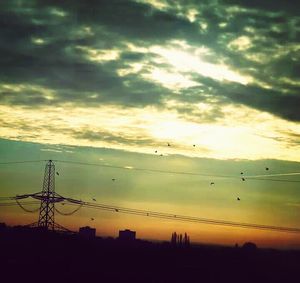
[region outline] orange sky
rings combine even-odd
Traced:
[[[76,215],[72,216],[56,216],[56,221],[60,224],[74,231],[78,231],[78,227],[88,226],[96,228],[98,236],[107,237],[118,237],[118,230],[129,229],[137,231],[137,238],[144,239],[169,241],[172,233],[176,231],[179,234],[189,233],[192,243],[212,244],[234,246],[236,243],[240,245],[249,241],[254,242],[259,247],[270,247],[283,249],[296,248],[300,248],[300,239],[299,234],[273,231],[240,228],[201,224],[189,223],[171,220],[158,219],[154,218],[138,216],[128,215],[112,212],[100,212],[96,215],[89,209],[84,209]],[[38,213],[30,214],[23,213],[17,208],[1,208],[1,221],[5,222],[9,225],[16,225],[33,223],[38,220]],[[93,216],[95,219],[94,221],[90,220],[89,216]]]

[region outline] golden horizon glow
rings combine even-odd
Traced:
[[[78,231],[79,227],[88,226],[96,228],[97,236],[106,237],[118,237],[119,230],[130,229],[137,232],[137,238],[141,239],[159,241],[170,241],[171,235],[174,231],[182,234],[187,233],[190,237],[192,243],[221,245],[230,246],[237,244],[241,246],[246,242],[254,242],[260,248],[274,248],[287,249],[300,247],[300,241],[297,234],[272,231],[268,231],[253,229],[237,228],[214,225],[189,223],[185,223],[169,220],[159,220],[155,218],[128,215],[111,212],[97,212],[88,210],[78,212],[76,216],[64,217],[57,215],[56,220],[58,223],[74,231]],[[15,208],[6,208],[2,220],[8,225],[25,225],[36,221],[39,214],[22,214]],[[92,216],[96,220],[90,221]]]

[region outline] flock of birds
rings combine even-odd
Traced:
[[[215,185],[215,182],[210,182],[211,187],[212,186]],[[244,181],[246,180],[245,177],[241,177],[241,180]],[[265,170],[268,171],[269,171],[269,167],[265,167]],[[239,201],[241,200],[240,197],[237,197],[236,200]],[[168,141],[167,146],[170,147],[171,147],[171,145]],[[240,172],[240,175],[243,176],[244,174],[244,172]],[[115,180],[116,182],[116,178],[115,178],[110,179],[114,182]],[[92,221],[96,220],[93,217],[89,219],[91,219],[91,221]],[[98,201],[94,198],[91,199],[95,202]],[[55,174],[59,176],[59,172],[55,172],[57,173]],[[158,150],[155,150],[155,153],[158,153]],[[196,147],[195,143],[194,145],[193,143],[193,147]],[[118,212],[118,209],[115,209],[116,212]],[[163,156],[162,152],[160,155],[161,156]],[[64,203],[61,204],[64,205]]]
[[[167,143],[167,146],[170,147],[171,147],[171,145],[168,141]],[[247,180],[243,177],[241,177],[241,180],[243,181]],[[265,170],[268,171],[269,169],[269,167],[265,167]],[[213,182],[210,183],[211,186],[216,184]],[[237,201],[240,201],[241,200],[238,196],[237,199]],[[242,175],[244,175],[244,172],[239,173]],[[196,147],[195,143],[194,145],[193,143],[193,147]],[[155,149],[155,153],[158,153],[157,149],[156,151]],[[163,156],[163,154],[160,154],[160,156]]]
[[[243,177],[241,177],[241,180],[243,181],[247,180]],[[268,171],[269,169],[269,167],[265,167],[265,170]],[[215,183],[213,182],[211,182],[210,185],[215,185]],[[238,201],[242,200],[238,197],[237,196],[237,201]],[[244,172],[239,173],[242,175],[244,175]]]

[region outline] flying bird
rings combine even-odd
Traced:
[[[113,178],[112,177],[112,181],[115,181],[117,179]]]
[[[210,185],[214,185],[216,183],[212,182],[211,181]]]
[[[242,172],[239,174],[243,175],[245,173]]]
[[[264,169],[268,171],[270,169],[267,167]]]
[[[117,212],[119,212],[119,210],[117,209],[114,210]]]
[[[59,172],[55,172],[57,173],[55,174],[59,176]]]
[[[155,153],[157,153],[157,150],[155,150]]]
[[[237,197],[237,201],[240,201],[240,199],[241,198]]]
[[[170,143],[168,143],[166,144],[170,147],[171,146]]]
[[[92,221],[94,221],[94,218],[91,218]]]
[[[242,178],[242,181],[245,181],[245,178]]]
[[[193,144],[193,148],[194,147],[197,145]]]
[[[91,199],[94,201],[96,201],[96,199],[94,198]]]

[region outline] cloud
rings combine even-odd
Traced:
[[[155,140],[148,136],[144,134],[134,135],[131,134],[125,135],[124,132],[116,133],[114,134],[108,131],[102,130],[104,131],[100,131],[85,129],[81,129],[79,130],[73,131],[72,130],[71,135],[75,137],[75,138],[82,139],[94,142],[95,141],[102,141],[107,142],[113,145],[116,144],[125,144],[131,146],[145,145],[149,146],[154,145],[156,144]]]
[[[276,137],[273,137],[274,139],[279,141],[280,142],[284,142],[286,143],[288,147],[300,147],[300,134],[291,131],[289,132],[285,131],[280,131]]]
[[[271,113],[282,118],[293,121],[300,121],[300,112],[295,110],[300,104],[300,95],[289,93],[285,93],[279,90],[265,88],[255,85],[248,85],[236,84],[229,82],[218,82],[209,78],[205,78],[194,75],[194,79],[202,85],[202,91],[205,93],[210,93],[212,96],[224,98],[223,102],[227,102],[230,101],[234,103],[246,105],[253,108]]]
[[[189,78],[197,73],[205,77],[209,76],[215,80],[225,79],[237,82],[232,87],[243,91],[239,102],[258,109],[262,109],[291,120],[300,120],[294,105],[298,102],[299,87],[296,83],[299,67],[296,60],[298,47],[289,44],[286,52],[281,55],[288,39],[291,43],[290,34],[296,29],[299,18],[290,17],[291,9],[283,9],[281,14],[276,14],[266,11],[266,5],[256,3],[251,6],[235,1],[233,6],[221,2],[203,3],[178,1],[178,5],[173,7],[167,0],[161,8],[155,3],[124,1],[94,1],[88,5],[81,1],[48,1],[38,2],[30,1],[15,3],[11,1],[3,3],[2,15],[1,66],[7,70],[0,78],[4,83],[29,84],[36,85],[54,90],[56,94],[51,104],[70,102],[85,104],[105,103],[122,104],[130,106],[154,104],[161,105],[163,97],[169,97],[176,87],[189,88],[197,83]],[[3,91],[1,96],[5,103],[37,105],[50,103],[41,94],[30,92],[16,96]],[[210,55],[204,54],[208,61],[200,61],[198,56],[191,56],[192,47],[200,46],[209,49]],[[259,63],[259,56],[269,58],[269,47],[279,53],[264,66]],[[178,46],[178,50],[170,48],[169,42],[179,39],[188,47],[187,52]],[[249,85],[244,89],[238,84],[246,82],[246,77],[251,77],[260,87]],[[131,52],[128,43],[147,48],[142,52]],[[253,102],[244,98],[242,94],[252,92],[259,93]],[[133,66],[142,66],[141,72],[125,73]],[[274,102],[274,106],[268,107],[269,102],[262,93],[266,93]],[[278,91],[271,92],[263,89],[264,84]],[[288,111],[275,105],[282,105],[283,99],[288,107]],[[206,32],[198,25],[202,22],[207,22]],[[227,62],[228,66],[220,68],[220,62]],[[188,19],[191,12],[194,16],[192,22]],[[292,94],[284,97],[279,92]],[[173,70],[182,67],[181,73]],[[268,47],[267,41],[274,45]],[[222,26],[222,22],[227,22],[226,26]],[[242,74],[236,75],[237,69]],[[160,63],[156,60],[166,60]]]
[[[297,1],[290,1],[285,3],[281,1],[271,1],[273,2],[255,0],[251,1],[233,0],[226,1],[223,2],[226,3],[230,5],[236,5],[245,9],[254,9],[267,12],[272,12],[287,13],[293,15],[298,15],[296,11],[300,8],[299,2]]]
[[[237,0],[230,1],[0,1],[0,63],[3,70],[0,75],[0,104],[10,107],[11,111],[17,107],[23,111],[19,116],[19,124],[5,121],[1,137],[37,138],[36,131],[41,129],[46,132],[54,129],[63,131],[74,123],[68,120],[68,113],[61,111],[57,117],[49,122],[47,131],[44,129],[44,121],[39,124],[38,118],[31,124],[22,115],[33,112],[35,117],[44,117],[45,110],[55,113],[54,109],[75,109],[79,114],[83,108],[95,119],[97,108],[100,116],[104,107],[117,113],[121,121],[125,115],[133,117],[130,126],[138,128],[142,111],[150,111],[150,118],[141,137],[132,132],[128,135],[119,132],[119,124],[108,127],[98,125],[81,125],[80,132],[77,127],[67,134],[79,142],[99,144],[100,141],[116,145],[128,144],[128,146],[150,146],[162,136],[154,130],[160,118],[162,126],[167,119],[175,119],[177,125],[172,126],[181,128],[183,125],[197,124],[197,129],[204,129],[208,125],[217,130],[222,123],[240,126],[238,119],[242,120],[246,128],[253,123],[240,113],[229,113],[228,109],[238,112],[245,108],[247,113],[270,113],[264,125],[269,125],[270,117],[280,122],[280,130],[273,123],[269,129],[265,128],[265,137],[272,137],[275,144],[278,142],[288,146],[288,139],[295,145],[296,138],[284,133],[284,138],[276,141],[274,133],[279,133],[285,125],[290,125],[296,135],[300,134],[297,126],[300,120],[299,105],[300,105],[299,61],[300,18],[291,6],[277,2],[274,4],[262,3],[261,1],[246,2]],[[192,137],[183,135],[179,138],[178,147],[184,147],[185,142]],[[216,149],[203,144],[203,152],[216,152]],[[9,126],[16,131],[15,134],[8,133]],[[231,127],[226,136],[232,136]],[[250,130],[244,137],[254,133]],[[263,118],[257,118],[262,124]],[[6,116],[13,120],[16,117]],[[252,137],[256,141],[256,133]],[[166,130],[172,136],[174,133]]]
[[[61,153],[64,151],[50,148],[41,148],[40,151],[52,152]]]

